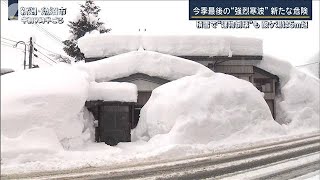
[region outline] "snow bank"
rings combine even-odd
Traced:
[[[313,129],[315,130],[319,130],[320,124],[319,114],[320,110],[319,105],[320,102],[319,97],[319,87],[320,89],[319,79],[308,75],[300,71],[287,62],[283,61],[268,56],[263,59],[259,65],[259,67],[279,76],[280,80],[280,86],[281,94],[277,97],[276,101],[277,115],[277,121],[288,125],[288,129],[292,131],[305,130],[309,131]]]
[[[146,105],[142,108],[138,125],[133,134],[133,139],[142,139],[147,140],[151,138],[150,142],[169,144],[206,144],[210,142],[214,142],[225,141],[228,137],[236,135],[233,140],[240,142],[257,138],[268,137],[277,134],[283,133],[281,126],[274,121],[270,111],[261,93],[249,82],[241,80],[229,75],[211,72],[204,74],[191,76],[167,83],[155,89]]]
[[[211,70],[204,66],[198,63],[192,61],[177,57],[149,51],[134,51],[131,52],[115,56],[97,61],[92,62],[83,64],[78,64],[78,67],[83,70],[84,70],[90,74],[92,79],[94,79],[99,82],[104,81],[109,81],[115,79],[125,77],[137,73],[142,73],[146,74],[150,76],[155,76],[170,80],[174,80],[183,77],[203,72],[211,72]]]
[[[78,70],[68,65],[61,64],[51,68],[41,68],[11,73],[1,77],[1,136],[4,141],[1,142],[2,157],[7,155],[14,150],[21,153],[36,149],[50,151],[60,150],[62,148],[61,143],[66,139],[75,138],[81,136],[85,130],[84,122],[80,121],[78,115],[82,110],[88,94],[88,75],[84,72]]]
[[[131,102],[137,102],[137,87],[135,84],[123,82],[122,83],[118,82],[100,82],[102,83],[91,82],[89,88],[89,95],[88,100],[99,100],[110,101]]]
[[[140,48],[150,51],[154,51],[167,54],[179,56],[221,56],[244,55],[254,55],[261,56],[263,55],[262,40],[251,38],[240,38],[225,36],[227,37],[219,36],[198,36],[187,35],[183,36],[171,35],[166,36],[162,35],[155,36],[149,35],[144,35],[140,36],[134,35],[120,35],[100,34],[92,33],[86,35],[78,40],[78,46],[87,58],[100,57],[108,57],[123,53],[137,50]]]

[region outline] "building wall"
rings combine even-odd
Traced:
[[[135,79],[137,80],[133,80],[129,82],[132,83],[136,85],[138,89],[138,91],[151,91],[156,88],[160,86],[161,85],[163,85],[158,83],[148,81],[141,79]]]

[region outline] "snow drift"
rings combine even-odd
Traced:
[[[175,144],[206,144],[210,142],[215,142],[224,141],[231,136],[236,134],[239,135],[233,138],[237,141],[241,142],[255,138],[267,137],[271,135],[283,133],[281,126],[274,121],[268,106],[263,98],[262,93],[255,88],[251,83],[241,80],[229,75],[211,72],[199,75],[190,76],[174,81],[165,84],[155,89],[146,105],[142,108],[139,122],[133,137],[136,139],[151,139],[151,142]]]
[[[115,56],[97,61],[92,62],[78,65],[80,69],[84,70],[90,74],[92,79],[99,82],[108,81],[115,79],[125,77],[137,73],[142,73],[146,74],[150,76],[155,76],[170,80],[174,80],[183,77],[196,74],[202,72],[211,72],[211,70],[204,66],[200,64],[193,61],[169,55],[148,51],[133,51],[131,52]]]
[[[108,165],[112,166],[116,163],[124,163],[158,159],[171,159],[192,154],[197,154],[214,150],[222,144],[229,145],[249,141],[253,142],[259,140],[276,136],[298,130],[311,131],[319,128],[319,80],[304,74],[298,71],[288,63],[267,57],[259,63],[259,67],[279,76],[281,85],[281,93],[278,98],[277,109],[283,116],[278,116],[286,125],[280,125],[273,121],[270,111],[260,92],[250,83],[231,76],[213,72],[204,66],[195,62],[172,56],[148,51],[135,51],[94,62],[72,66],[66,65],[59,65],[49,68],[33,69],[20,72],[14,72],[1,77],[2,92],[1,97],[1,169],[3,173],[10,173],[51,170]],[[136,86],[126,83],[103,82],[131,75],[136,73],[143,73],[148,75],[161,77],[172,81],[154,90],[149,101],[142,109],[140,121],[137,128],[132,132],[134,142],[128,143],[120,143],[115,147],[111,147],[104,144],[92,143],[94,137],[93,116],[84,106],[86,100],[93,100],[100,99],[107,100],[136,101]]]
[[[18,150],[21,146],[23,152],[29,148],[34,149],[46,149],[49,151],[53,151],[62,149],[61,142],[67,139],[81,136],[85,130],[84,123],[79,119],[78,114],[82,110],[88,94],[88,75],[84,72],[78,70],[70,66],[64,65],[58,65],[53,68],[48,68],[34,69],[11,73],[1,78],[2,91],[1,94],[1,135],[2,139],[1,143],[2,156],[13,149]],[[17,141],[23,143],[12,143]],[[27,145],[28,141],[31,144]]]
[[[271,57],[267,56],[260,62],[259,67],[279,76],[280,80],[280,86],[281,92],[276,99],[277,117],[277,121],[282,124],[287,124],[289,129],[292,131],[297,131],[298,129],[305,130],[319,130],[320,124],[320,114],[319,116],[320,109],[319,90],[320,86],[319,79],[308,75],[300,71],[296,68],[292,66],[289,62],[284,61]]]
[[[221,56],[244,55],[254,55],[261,56],[263,55],[262,40],[253,38],[239,38],[227,36],[223,37],[219,36],[179,35],[157,35],[159,36],[151,35],[123,35],[101,34],[93,32],[87,34],[78,40],[78,46],[87,58],[108,57],[140,49],[178,56]]]

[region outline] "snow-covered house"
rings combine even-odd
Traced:
[[[264,97],[274,117],[275,115],[275,105],[274,100],[276,95],[279,78],[275,75],[262,69],[257,66],[263,58],[263,53],[262,40],[257,39],[228,37],[202,36],[147,36],[94,34],[88,34],[79,40],[79,46],[86,58],[86,63],[104,59],[104,61],[120,61],[114,67],[114,69],[107,69],[104,71],[112,71],[118,75],[106,75],[95,80],[100,81],[129,82],[136,85],[138,89],[138,95],[137,102],[134,109],[134,116],[132,126],[134,128],[138,121],[141,107],[149,100],[152,90],[172,80],[177,79],[177,77],[168,76],[165,72],[177,71],[175,75],[180,74],[191,75],[196,72],[190,72],[190,67],[186,64],[180,64],[176,67],[176,63],[170,62],[173,67],[163,67],[161,63],[158,59],[162,59],[166,58],[171,59],[176,56],[179,59],[190,60],[202,64],[215,72],[219,72],[232,75],[250,82],[254,84],[257,89],[264,93]],[[155,62],[148,64],[148,59]],[[135,62],[135,67],[130,67]],[[128,60],[132,62],[128,66]],[[133,60],[132,58],[132,54],[135,54]],[[91,66],[101,66],[97,64]]]

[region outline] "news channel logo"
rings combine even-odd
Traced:
[[[18,20],[18,0],[8,0],[8,20]]]

